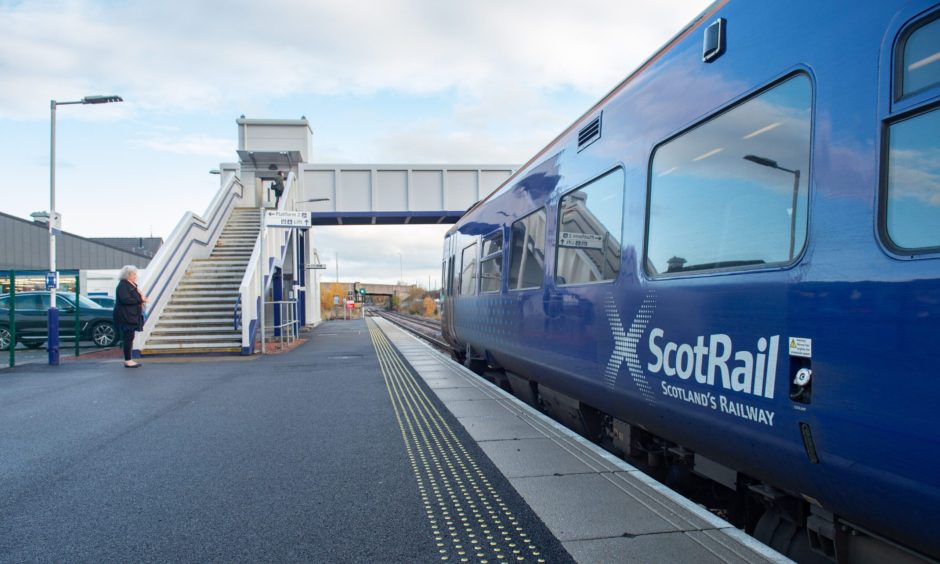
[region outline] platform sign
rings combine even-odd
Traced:
[[[265,210],[264,223],[265,227],[282,228],[298,228],[305,229],[311,227],[311,218],[309,212],[297,212],[270,210]]]
[[[53,212],[49,220],[50,228],[52,233],[57,236],[61,235],[62,223],[62,217],[61,213],[57,212]]]
[[[603,249],[604,237],[593,233],[562,232],[560,236],[558,245],[562,247],[593,249]]]
[[[48,290],[57,289],[59,285],[59,272],[46,272],[45,281],[45,289]]]

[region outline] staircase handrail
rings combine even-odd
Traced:
[[[283,263],[284,255],[280,252],[274,253],[269,251],[272,247],[273,238],[268,236],[269,232],[264,225],[264,208],[261,208],[261,225],[246,270],[239,287],[239,293],[233,305],[233,329],[242,331],[242,348],[243,354],[251,354],[254,350],[254,344],[257,331],[258,309],[263,306],[260,302],[261,293],[258,289],[259,285],[258,276],[263,276],[264,272],[259,272],[258,265],[263,253],[264,262],[273,268]],[[281,212],[292,208],[296,205],[294,187],[297,181],[294,171],[290,171],[285,183],[285,189],[281,196],[276,209]],[[264,282],[264,294],[268,291],[273,280],[273,276],[269,276]],[[262,229],[265,233],[266,249],[261,248]],[[273,258],[275,263],[269,264]]]
[[[170,295],[178,282],[181,266],[184,272],[191,258],[190,251],[194,246],[207,248],[217,236],[238,199],[244,196],[244,187],[240,179],[233,175],[216,194],[203,215],[199,216],[190,211],[186,212],[151,261],[143,274],[140,286],[144,294],[148,296],[148,315],[143,332],[139,334],[137,343],[143,343],[149,335],[165,305],[163,299]]]

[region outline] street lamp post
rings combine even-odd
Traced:
[[[48,312],[48,337],[47,344],[49,365],[59,365],[59,317],[56,302],[57,279],[56,250],[56,233],[62,228],[55,213],[55,158],[56,136],[56,112],[57,106],[63,105],[112,103],[124,101],[120,96],[110,95],[85,96],[82,100],[61,102],[63,101],[50,100],[51,118],[50,157],[50,209],[48,226],[49,230],[49,271],[56,279],[50,288],[50,302]],[[78,340],[78,334],[74,337]]]
[[[759,165],[764,166],[793,174],[794,180],[792,193],[791,208],[790,242],[789,255],[790,260],[794,259],[795,247],[796,211],[801,173],[799,169],[789,169],[779,166],[776,161],[768,158],[752,155],[745,155],[743,159]]]

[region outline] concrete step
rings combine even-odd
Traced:
[[[224,289],[190,289],[178,289],[173,295],[174,298],[198,298],[203,297],[208,298],[237,297],[239,293],[236,288],[228,290]]]
[[[235,330],[233,320],[230,319],[220,322],[209,323],[204,321],[179,321],[165,322],[162,319],[154,329],[154,334],[166,332],[192,332],[196,333],[201,332],[225,332],[229,333],[240,332]]]
[[[212,311],[192,311],[164,313],[158,321],[158,324],[166,323],[181,323],[185,322],[206,323],[221,323],[223,322],[232,323],[234,308],[224,313]]]
[[[174,296],[169,303],[167,307],[175,305],[184,306],[195,305],[214,306],[218,307],[223,306],[229,306],[233,307],[238,297],[232,296],[200,296],[186,296],[178,297]]]
[[[240,286],[240,282],[236,281],[225,283],[214,281],[196,282],[183,280],[177,288],[177,291],[199,292],[206,290],[214,290],[234,293],[238,293]]]
[[[188,321],[203,322],[201,321],[214,322],[218,320],[233,321],[234,307],[226,311],[218,310],[197,310],[188,309],[176,311],[168,311],[165,309],[158,322],[163,323],[164,321],[172,323]]]
[[[241,344],[241,333],[232,331],[225,334],[216,335],[208,334],[202,334],[194,332],[175,334],[171,336],[151,336],[148,340],[147,346],[162,344],[185,343],[223,343],[228,342]]]
[[[233,323],[227,325],[201,326],[191,326],[193,327],[179,326],[165,327],[159,326],[154,329],[153,335],[201,335],[205,334],[218,335],[223,334],[231,336],[241,335],[241,330],[235,330]]]
[[[168,304],[164,310],[164,315],[184,315],[200,313],[210,313],[214,316],[218,317],[229,316],[233,315],[235,305],[234,301],[229,304],[222,305],[216,304],[209,305],[189,304]]]
[[[202,262],[194,264],[191,264],[189,268],[190,272],[198,271],[200,274],[207,275],[214,272],[231,275],[237,272],[244,272],[245,266],[243,265],[227,263]]]
[[[147,345],[141,352],[142,356],[149,357],[162,356],[164,355],[171,356],[175,354],[241,354],[241,343],[239,342],[237,346],[225,345],[217,345],[209,343],[196,343],[161,345]]]

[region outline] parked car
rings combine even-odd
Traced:
[[[38,348],[48,340],[48,321],[47,312],[50,301],[50,293],[45,291],[18,292],[15,296],[15,318],[16,340],[29,348]],[[117,340],[117,335],[112,318],[112,310],[102,307],[84,296],[78,296],[79,340],[91,340],[97,347],[108,347],[114,345]],[[60,340],[73,340],[75,333],[75,296],[70,294],[57,294],[56,301],[60,313],[59,330]],[[12,334],[9,322],[10,295],[0,296],[0,350],[7,350],[11,346]]]
[[[115,303],[115,298],[104,296],[87,296],[90,300],[102,307],[113,310]]]

